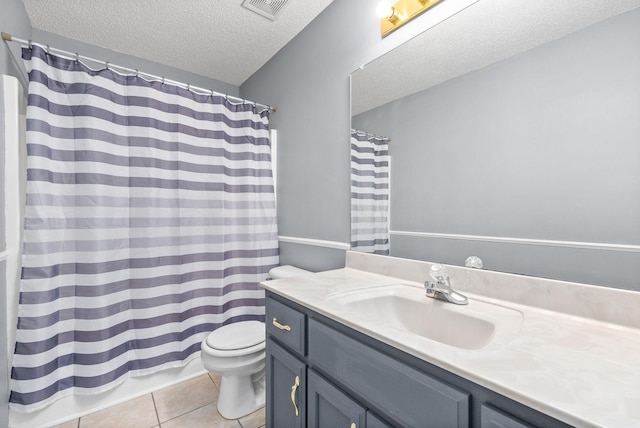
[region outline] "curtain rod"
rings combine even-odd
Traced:
[[[351,128],[351,133],[363,134],[365,136],[369,138],[373,137],[378,139],[385,140],[389,142],[391,141],[391,138],[378,135],[371,133],[366,132]]]
[[[1,36],[4,41],[21,43],[29,47],[36,45],[42,47],[49,53],[55,52],[62,55],[65,59],[76,60],[85,60],[104,65],[107,69],[111,68],[118,69],[127,73],[131,73],[141,77],[145,77],[149,79],[178,86],[197,93],[215,95],[221,96],[230,101],[241,102],[248,102],[257,107],[261,107],[275,113],[278,107],[271,106],[216,92],[211,89],[201,88],[190,84],[172,80],[159,76],[144,72],[140,72],[139,70],[113,64],[107,61],[100,60],[70,52],[27,40],[16,38],[6,32],[1,32]]]

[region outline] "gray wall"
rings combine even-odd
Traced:
[[[640,245],[640,143],[640,8],[545,45],[355,117],[353,123],[355,128],[391,137],[391,230],[636,245]],[[640,290],[640,253],[531,246],[472,241],[460,241],[392,235],[391,255],[460,264],[471,254],[479,255],[489,269]]]
[[[241,96],[278,106],[278,112],[271,116],[271,126],[278,130],[278,209],[279,235],[350,243],[349,151],[350,103],[349,77],[352,71],[422,31],[427,20],[426,14],[381,40],[380,23],[375,13],[375,3],[370,0],[335,0],[330,6],[265,65],[241,86]],[[344,251],[281,242],[281,263],[294,265],[314,271],[342,267],[344,263]]]
[[[20,0],[3,0],[0,9],[0,30],[16,37],[27,39],[31,38],[32,28],[23,4]],[[7,341],[6,332],[7,328],[6,317],[0,315],[0,341],[3,345],[0,349],[0,426],[8,426],[8,399],[9,395],[7,365]],[[24,67],[20,60],[20,48],[16,44],[1,42],[0,47],[0,74],[5,74],[17,77],[22,81],[26,81]],[[0,151],[2,155],[2,163],[0,163],[0,189],[2,189],[2,197],[0,197],[0,239],[0,251],[5,251],[4,200],[4,108],[0,101]],[[1,261],[0,266],[0,307],[5,308],[7,304],[5,291],[6,287],[5,262]],[[1,310],[2,315],[7,311]]]
[[[32,37],[32,28],[24,6],[21,0],[2,0],[0,19],[0,31],[8,33],[18,38],[29,39]],[[23,81],[25,80],[24,71],[24,67],[20,59],[20,48],[17,44],[11,43],[5,43],[4,41],[0,43],[0,74],[8,74],[19,78]]]

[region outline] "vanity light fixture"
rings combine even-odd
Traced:
[[[381,20],[387,20],[393,23],[397,23],[400,19],[394,6],[394,0],[381,0],[378,4],[376,11],[378,16]]]
[[[381,20],[381,35],[385,36],[418,16],[442,1],[444,0],[399,0],[390,5],[388,0],[379,2],[377,9],[378,15]]]

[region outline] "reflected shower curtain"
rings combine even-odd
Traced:
[[[181,366],[199,355],[200,343],[207,334],[222,325],[241,320],[264,320],[264,293],[258,284],[278,261],[276,214],[268,132],[268,112],[259,113],[251,103],[234,105],[222,97],[196,94],[181,88],[107,70],[93,71],[77,61],[51,56],[37,46],[23,51],[30,77],[27,122],[28,175],[23,264],[17,337],[12,373],[11,407],[20,411],[36,410],[68,394],[93,394],[112,388],[130,376],[148,374],[164,368]]]
[[[352,250],[383,255],[389,255],[389,169],[388,138],[380,137],[356,130],[351,130],[351,244]]]

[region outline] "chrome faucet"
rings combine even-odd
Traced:
[[[453,290],[450,284],[450,279],[446,268],[440,264],[435,264],[431,266],[430,275],[435,282],[425,281],[424,285],[426,290],[426,296],[455,304],[462,305],[468,304],[468,300],[467,297]]]

